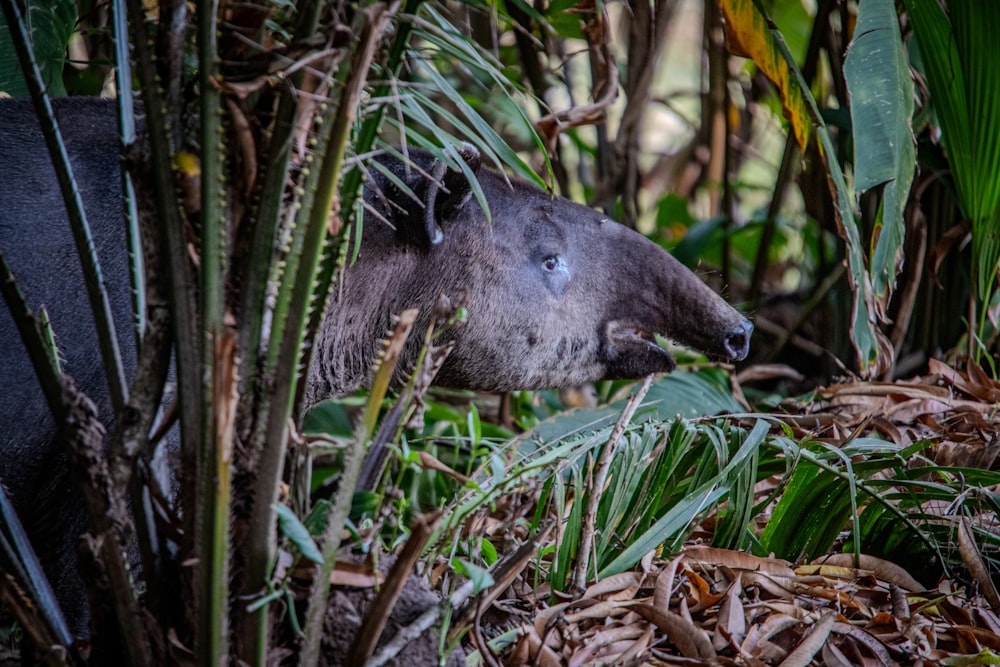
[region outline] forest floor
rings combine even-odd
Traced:
[[[705,519],[680,552],[667,558],[652,552],[634,569],[591,584],[581,595],[555,603],[547,586],[536,586],[536,561],[525,559],[523,569],[487,607],[480,606],[471,635],[473,646],[482,647],[485,639],[505,631],[510,640],[505,649],[483,659],[480,664],[531,665],[642,664],[784,666],[817,664],[851,666],[1000,664],[1000,604],[981,545],[976,544],[972,526],[996,534],[996,516],[990,512],[971,513],[931,499],[921,511],[938,514],[951,537],[952,562],[964,565],[928,578],[927,562],[895,562],[863,554],[837,553],[799,563],[710,547],[716,516]],[[996,463],[1000,384],[974,366],[964,373],[933,361],[928,376],[899,382],[848,382],[819,389],[809,404],[785,404],[784,423],[797,433],[837,444],[866,433],[904,446],[932,442],[921,454],[936,465],[990,470]],[[757,484],[757,495],[764,499],[777,482],[772,479]],[[511,522],[510,506],[505,506],[505,522]]]

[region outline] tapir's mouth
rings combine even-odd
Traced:
[[[676,365],[669,353],[659,345],[653,332],[640,326],[624,321],[612,321],[607,324],[606,332],[608,365],[609,376],[619,378],[640,377],[647,374],[673,371]]]
[[[652,351],[670,358],[669,354],[657,341],[655,334],[647,330],[636,327],[627,327],[613,332],[613,338],[626,344],[635,345],[647,348]]]

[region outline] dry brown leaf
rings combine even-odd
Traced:
[[[823,662],[828,667],[854,667],[848,659],[833,643],[827,642],[822,649]]]
[[[779,667],[806,667],[811,662],[813,657],[827,641],[836,619],[836,615],[832,613],[826,613],[815,625],[807,637],[780,663]]]
[[[649,627],[631,645],[618,656],[618,664],[628,664],[637,659],[651,646],[654,635],[653,627]]]
[[[611,656],[615,658],[633,645],[633,641],[647,633],[647,628],[635,624],[624,626],[618,626],[603,628],[588,637],[584,647],[581,651],[576,652],[568,662],[569,667],[591,664],[598,655],[605,659]],[[620,662],[617,660],[611,660],[608,662]]]
[[[861,570],[870,572],[879,578],[911,592],[921,591],[925,589],[912,575],[903,568],[889,561],[865,554],[860,554],[857,563]],[[855,563],[853,554],[845,553],[828,555],[813,562],[840,567],[853,571]]]
[[[538,637],[544,636],[548,625],[566,609],[570,606],[569,602],[557,604],[542,610],[536,614],[533,624],[534,630]]]
[[[721,604],[712,641],[713,646],[716,651],[721,651],[728,646],[741,644],[746,635],[747,627],[746,613],[741,599],[742,591],[738,577],[728,588]]]
[[[767,574],[756,572],[747,571],[742,573],[741,577],[741,581],[744,588],[752,586],[760,587],[770,597],[789,600],[794,598],[795,593],[791,585],[792,579],[783,577],[779,578],[774,578]]]
[[[980,608],[974,610],[976,619],[984,626],[996,635],[1000,636],[1000,619],[992,610]]]
[[[700,610],[718,603],[722,596],[712,592],[712,587],[704,578],[689,568],[686,572],[687,587],[689,596],[694,602],[693,610]]]
[[[793,589],[800,595],[806,595],[811,597],[834,601],[844,607],[860,612],[867,617],[872,616],[866,605],[850,593],[833,588],[822,586],[816,586],[809,584],[796,581],[793,584]]]
[[[656,579],[654,590],[654,607],[665,610],[669,609],[669,601],[676,575],[677,568],[682,564],[682,556],[678,556],[670,561],[667,566],[661,570]]]
[[[451,468],[429,453],[425,451],[419,451],[418,455],[420,462],[420,466],[425,469],[440,472],[463,484],[469,481],[468,477]]]
[[[516,646],[513,653],[514,659],[507,662],[511,667],[515,667],[519,665],[530,664],[538,665],[542,667],[562,667],[562,661],[557,653],[543,644],[539,636],[531,626],[526,626],[522,628],[523,633]]]
[[[838,579],[852,579],[858,576],[865,576],[871,573],[851,568],[825,563],[817,564],[802,565],[795,568],[795,574],[802,577],[811,576],[815,576]]]
[[[749,655],[756,654],[762,650],[763,645],[775,636],[799,624],[801,619],[781,613],[769,614],[765,621],[751,627],[740,649],[742,654]]]
[[[983,628],[967,625],[956,626],[955,630],[966,633],[976,638],[976,641],[983,647],[991,649],[995,652],[1000,651],[1000,637],[996,632]]]
[[[933,461],[940,466],[955,466],[968,467],[986,470],[992,470],[1000,453],[996,447],[990,446],[981,440],[966,443],[947,440],[936,443],[931,454]]]
[[[994,611],[1000,610],[1000,597],[987,568],[983,561],[967,518],[961,515],[958,521],[958,531],[959,552],[964,563],[979,585],[982,592],[988,600]]]
[[[808,618],[809,612],[799,605],[778,600],[773,600],[762,605],[763,609],[772,611],[778,614],[788,616],[799,621],[803,621]]]
[[[587,607],[577,612],[566,614],[564,618],[565,622],[572,624],[587,619],[604,619],[625,614],[629,611],[628,603],[614,600],[601,601]]]
[[[928,368],[932,374],[937,375],[950,384],[970,396],[984,402],[993,403],[1000,401],[1000,386],[994,381],[989,378],[979,366],[969,361],[966,367],[966,375],[938,360],[928,359]]]
[[[979,364],[973,363],[971,360],[967,362],[967,371],[970,383],[977,391],[973,395],[982,400],[994,403],[1000,402],[1000,383],[988,376]]]
[[[794,572],[787,561],[773,558],[764,558],[743,552],[702,546],[687,547],[680,553],[685,562],[709,565],[720,565],[735,569],[757,571],[782,576],[793,576]]]
[[[639,572],[625,572],[603,579],[591,585],[582,596],[582,600],[601,596],[609,596],[609,599],[631,599],[639,587],[643,577]]]
[[[849,382],[819,389],[818,394],[835,402],[841,401],[846,403],[856,401],[870,405],[876,404],[878,399],[888,397],[903,398],[935,398],[948,399],[953,394],[946,388],[921,384],[895,382]]]
[[[880,665],[887,667],[893,662],[890,655],[883,642],[864,630],[846,623],[837,622],[834,626],[833,631],[849,637],[860,645],[865,647],[878,661]]]
[[[705,632],[680,615],[669,611],[662,611],[648,604],[637,604],[631,608],[647,620],[653,623],[681,652],[685,657],[709,659],[714,658],[716,654]]]

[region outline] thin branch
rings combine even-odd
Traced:
[[[629,398],[596,464],[596,469],[591,487],[586,491],[587,505],[584,513],[580,545],[578,551],[578,559],[575,567],[574,584],[577,591],[585,590],[590,562],[590,556],[594,543],[596,517],[599,504],[610,467],[625,429],[650,388],[653,376],[649,375],[644,380],[637,392]],[[574,502],[581,502],[583,498],[577,498]]]

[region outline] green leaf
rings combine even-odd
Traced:
[[[777,31],[772,29],[772,24],[755,0],[721,0],[721,5],[726,19],[727,41],[732,52],[752,59],[757,66],[774,84],[781,98],[784,112],[791,125],[793,133],[800,147],[805,151],[812,129],[806,100],[803,94],[803,87],[790,64],[795,63],[781,51],[784,44],[775,39]]]
[[[599,576],[605,577],[625,571],[637,562],[646,554],[655,549],[666,540],[677,536],[680,532],[693,523],[701,513],[722,499],[727,490],[711,485],[706,485],[691,493],[666,513],[648,530],[626,548],[610,563],[600,571]]]
[[[283,504],[275,503],[271,507],[277,513],[279,529],[298,549],[302,556],[317,563],[323,563],[323,557],[309,531],[290,508]]]
[[[77,18],[77,8],[74,0],[34,0],[26,3],[24,13],[36,61],[42,73],[43,83],[49,95],[62,96],[66,94],[62,78],[68,43],[74,31]],[[15,97],[27,97],[29,93],[20,68],[12,40],[9,34],[4,14],[0,12],[0,91]]]
[[[303,433],[312,434],[325,434],[336,437],[345,438],[351,438],[354,433],[348,407],[353,401],[342,399],[322,401],[308,411],[304,416],[302,429]]]
[[[600,567],[599,576],[604,577],[621,572],[633,566],[647,553],[666,541],[680,539],[687,527],[694,523],[703,512],[712,508],[730,493],[734,487],[745,486],[744,474],[748,468],[756,468],[758,453],[769,431],[768,422],[759,419],[730,458],[728,450],[716,457],[704,456],[702,461],[713,466],[712,474],[690,491],[674,488],[671,492],[682,497],[637,537],[630,540],[628,545],[609,563]],[[748,487],[753,489],[753,482]]]
[[[911,128],[914,93],[908,62],[902,44],[894,2],[890,0],[867,0],[860,5],[854,41],[849,49],[844,66],[844,73],[849,91],[855,152],[854,170],[857,194],[884,185],[879,217],[876,223],[870,269],[874,302],[880,318],[884,318],[898,273],[903,261],[902,246],[905,231],[903,214],[915,170],[915,145]]]
[[[1000,32],[1000,15],[994,4],[973,0],[955,0],[948,3],[949,13],[945,13],[937,0],[904,0],[916,36],[933,102],[941,128],[943,142],[951,167],[962,210],[971,222],[973,242],[973,272],[981,300],[986,300],[994,283],[1000,251],[1000,180],[996,176],[1000,171],[1000,69],[997,65],[994,40]]]
[[[796,469],[760,538],[765,552],[772,552],[778,557],[793,560],[804,558],[809,560],[827,551],[842,529],[850,515],[851,506],[848,481],[830,474],[807,462],[802,462]]]
[[[850,283],[854,296],[850,335],[856,351],[859,370],[862,376],[869,377],[883,373],[891,363],[892,347],[876,327],[876,312],[872,291],[871,278],[868,273],[852,202],[835,147],[819,109],[781,34],[771,26],[757,0],[724,0],[722,4],[728,23],[732,23],[730,36],[753,57],[756,64],[764,71],[772,70],[775,75],[767,74],[778,87],[799,145],[806,146],[810,132],[814,132],[819,140],[818,152],[826,168],[839,234],[846,243]],[[802,129],[802,111],[812,123],[812,129]],[[802,100],[801,111],[796,100]]]
[[[499,555],[495,546],[488,540],[484,538],[478,538],[479,556],[488,566],[493,566],[499,561]]]
[[[635,413],[634,422],[651,417],[668,420],[678,415],[689,418],[741,412],[745,409],[733,397],[728,387],[728,377],[717,369],[702,369],[697,371],[679,370],[656,381],[649,390],[643,403]],[[580,433],[591,432],[613,425],[621,413],[626,399],[622,399],[609,405],[591,409],[581,409],[559,414],[540,423],[522,438],[527,444],[530,440],[549,442]]]
[[[456,558],[452,560],[452,565],[455,570],[461,574],[469,578],[473,584],[473,596],[489,588],[495,583],[489,571],[466,560]]]

